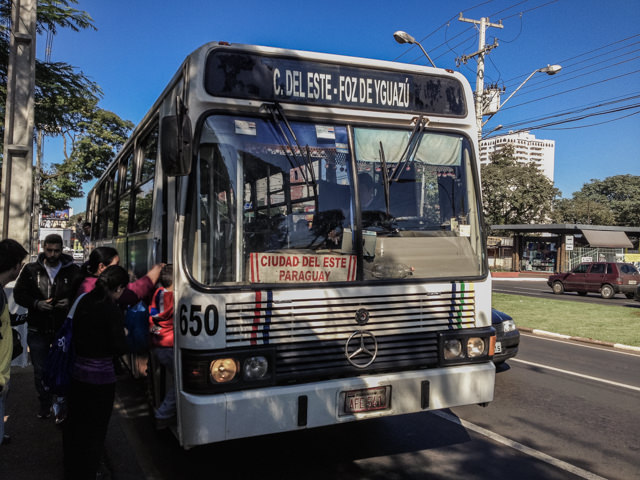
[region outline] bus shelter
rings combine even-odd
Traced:
[[[490,267],[509,266],[512,272],[533,272],[548,273],[568,271],[581,262],[594,261],[623,261],[632,262],[639,257],[638,245],[640,236],[640,227],[628,227],[574,224],[517,224],[513,225],[491,225],[494,235],[488,243],[488,252]],[[508,248],[495,249],[496,243],[512,247]]]

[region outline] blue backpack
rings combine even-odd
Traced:
[[[125,326],[128,332],[126,338],[128,346],[129,352],[134,353],[139,353],[146,352],[149,347],[149,312],[144,302],[141,301],[135,305],[128,308],[125,318]]]
[[[72,340],[73,318],[76,308],[84,293],[77,298],[69,312],[61,328],[57,333],[49,351],[42,376],[42,382],[45,390],[59,396],[65,396],[71,383],[74,359],[75,358]]]

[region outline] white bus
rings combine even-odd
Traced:
[[[153,367],[159,397],[165,388],[177,389],[177,437],[184,448],[232,439],[493,401],[495,370],[492,359],[495,338],[491,323],[491,296],[481,204],[477,137],[472,91],[461,74],[448,70],[359,58],[220,42],[205,44],[190,55],[89,195],[88,209],[94,245],[114,245],[129,268],[139,276],[157,261],[173,263],[175,282],[175,383]]]

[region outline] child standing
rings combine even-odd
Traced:
[[[173,266],[169,264],[163,267],[159,277],[160,286],[155,292],[151,301],[149,321],[150,325],[151,348],[152,354],[158,364],[165,368],[167,379],[171,379],[165,387],[166,392],[162,404],[154,412],[157,428],[165,428],[175,420],[176,410],[176,397],[175,388],[173,384],[174,372],[174,307],[173,284]]]

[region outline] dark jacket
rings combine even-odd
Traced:
[[[44,264],[45,255],[41,253],[36,261],[26,265],[21,272],[16,282],[13,292],[16,303],[28,309],[27,321],[30,329],[35,329],[43,334],[52,335],[60,328],[71,306],[72,301],[76,293],[73,288],[74,281],[80,270],[71,256],[64,254],[60,256],[61,267],[52,284],[50,280]],[[62,308],[55,308],[50,311],[39,311],[35,305],[37,301],[49,299],[50,297],[54,306],[62,300],[67,300],[67,305]]]

